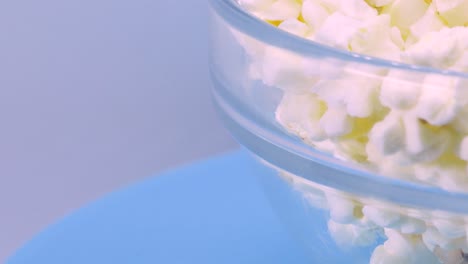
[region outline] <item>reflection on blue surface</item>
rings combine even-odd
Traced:
[[[45,263],[49,264],[98,263],[204,263],[308,263],[305,256],[294,241],[287,235],[274,215],[253,176],[250,168],[252,162],[245,152],[240,151],[174,171],[145,181],[109,195],[80,210],[47,229],[16,253],[7,263],[14,264]]]

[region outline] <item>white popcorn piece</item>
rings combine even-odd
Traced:
[[[305,179],[284,171],[280,171],[280,175],[294,186],[294,188],[301,192],[303,194],[304,198],[309,205],[315,208],[328,209],[328,206],[324,188],[321,186]]]
[[[325,111],[325,104],[312,94],[305,94],[285,93],[276,111],[276,118],[284,127],[308,141],[320,141],[326,138],[326,135],[319,122]]]
[[[329,105],[327,110],[320,120],[320,124],[322,128],[325,132],[330,138],[335,138],[346,135],[352,131],[353,125],[352,119],[347,113],[344,107],[332,107]]]
[[[350,197],[343,194],[340,194],[336,192],[326,192],[325,194],[327,199],[330,210],[330,217],[334,222],[342,224],[348,224],[353,223],[359,220],[362,216],[358,210],[356,210],[358,206],[355,201],[353,201]]]
[[[406,142],[405,147],[405,151],[408,156],[408,158],[415,162],[430,162],[440,157],[444,153],[450,144],[451,137],[449,132],[443,129],[434,132],[429,126],[419,119],[408,114],[403,117],[403,119],[405,130],[405,138]]]
[[[414,171],[415,177],[424,183],[442,188],[446,190],[453,191],[462,191],[468,187],[468,179],[466,175],[465,169],[466,163],[460,160],[456,160],[456,158],[448,159],[444,156],[444,162],[441,161],[423,164],[418,164],[414,165]]]
[[[369,228],[356,225],[352,224],[343,224],[335,222],[332,220],[328,220],[328,227],[330,234],[338,245],[342,247],[359,246],[366,246],[374,244],[379,236],[379,229],[373,227]]]
[[[433,0],[437,11],[440,15],[447,23],[449,27],[458,26],[464,26],[468,25],[468,0]]]
[[[335,156],[342,157],[343,160],[350,160],[363,161],[367,159],[366,146],[365,142],[363,142],[358,139],[341,139],[336,141],[337,148],[335,149],[334,154]]]
[[[303,92],[309,90],[317,81],[317,76],[309,76],[305,74],[302,64],[303,62],[303,58],[296,54],[282,49],[271,46],[266,46],[262,62],[261,73],[262,79],[265,84],[282,89],[286,91]]]
[[[466,161],[468,161],[468,136],[465,136],[462,141],[460,145],[459,154],[458,156],[462,159]]]
[[[434,250],[434,254],[438,257],[442,264],[443,263],[448,263],[465,264],[466,262],[463,251],[459,249],[455,250],[449,250],[451,251],[444,250],[437,246]]]
[[[380,15],[367,20],[366,21],[354,34],[350,36],[348,47],[350,51],[361,53],[396,61],[400,59],[400,55],[403,41],[398,28],[392,27],[391,23],[390,16],[386,15]]]
[[[319,0],[320,4],[321,4],[331,13],[333,13],[339,10],[341,2],[341,0]]]
[[[405,49],[405,41],[403,38],[403,36],[400,29],[398,27],[394,26],[392,26],[390,30],[390,38],[393,42],[400,50],[400,51]],[[396,57],[398,58],[394,58],[398,61],[400,60],[400,56]]]
[[[313,0],[305,0],[302,5],[302,9],[301,13],[304,20],[312,29],[314,32],[318,30],[322,25],[326,19],[329,15],[329,14],[328,10],[317,1]]]
[[[367,0],[365,1],[371,5],[371,6],[378,7],[382,7],[392,4],[394,0]]]
[[[369,79],[370,80],[378,80],[380,84],[382,80],[387,75],[389,71],[387,68],[383,67],[379,67],[375,65],[370,65],[362,63],[350,63],[345,69],[344,67],[344,71],[352,75],[353,76],[357,76]]]
[[[313,192],[307,191],[309,192],[306,192],[304,197],[309,204],[315,208],[328,209],[327,201],[325,197],[323,192],[317,191]]]
[[[279,28],[292,34],[299,36],[304,37],[308,34],[309,30],[309,27],[304,23],[295,18],[293,19],[288,19],[280,23],[278,27]]]
[[[381,88],[379,99],[383,105],[388,107],[392,109],[399,109],[403,110],[408,109],[416,105],[421,94],[421,83],[424,77],[423,75],[412,72],[403,71],[399,70],[391,70],[383,81]]]
[[[394,229],[400,230],[399,231],[403,234],[414,235],[418,235],[422,234],[426,231],[427,227],[426,223],[422,220],[412,217],[405,217],[404,219],[403,217],[401,224]]]
[[[371,116],[379,107],[378,99],[377,98],[381,80],[380,76],[364,76],[362,73],[355,71],[348,70],[342,73],[340,77],[337,79],[332,78],[331,80],[323,79],[317,83],[312,87],[311,91],[315,93],[326,102],[329,106],[336,107],[344,107],[349,115],[353,117],[366,118]]]
[[[432,264],[438,264],[440,263],[437,258],[424,244],[419,236],[409,235],[404,235],[390,229],[385,229],[385,233],[388,239],[383,245],[377,247],[373,253],[369,264],[393,264],[397,263],[406,264],[419,264],[423,263]]]
[[[466,246],[466,237],[462,237],[454,239],[451,239],[444,236],[434,227],[428,227],[428,229],[422,235],[422,239],[427,248],[431,249],[429,250],[434,250],[435,248],[440,247],[441,249],[450,251],[451,250],[456,250],[462,248]]]
[[[385,245],[380,245],[373,251],[369,264],[385,264],[404,263],[408,263],[406,258],[403,256],[401,256],[387,252],[384,246]]]
[[[400,158],[401,152],[399,152],[390,156],[383,156],[376,146],[370,141],[366,146],[366,151],[368,160],[372,162],[373,169],[380,174],[383,175],[404,180],[413,180],[414,176],[414,168],[407,164],[411,162],[404,158]],[[400,164],[396,167],[395,164]]]
[[[399,59],[401,41],[401,36],[398,38],[390,23],[390,17],[386,15],[374,16],[364,21],[345,15],[340,12],[336,12],[327,18],[320,29],[316,33],[313,39],[318,42],[330,45],[347,50],[395,60]],[[339,27],[339,35],[335,32]]]
[[[266,8],[260,11],[257,11],[257,15],[261,18],[265,20],[274,21],[283,21],[289,19],[294,19],[299,17],[301,10],[301,5],[298,1],[294,0],[277,0]]]
[[[455,133],[459,134],[459,137],[461,137],[468,134],[468,122],[466,122],[466,118],[468,115],[468,106],[464,106],[466,107],[461,107],[458,112],[458,114],[453,120],[451,124],[451,126],[454,130]]]
[[[365,205],[362,210],[363,214],[377,225],[381,227],[393,227],[397,226],[401,223],[402,219],[402,217],[400,213],[385,209],[380,207],[376,207],[369,205]]]
[[[420,19],[425,13],[429,5],[423,0],[396,0],[391,4],[384,8],[384,13],[388,13],[391,17],[392,24],[397,26],[401,30],[404,32],[409,30],[410,26]]]
[[[255,13],[259,11],[263,10],[269,7],[274,3],[277,1],[275,0],[238,0],[239,4],[251,12]]]
[[[458,82],[456,78],[433,75],[429,75],[425,77],[423,91],[415,110],[418,116],[422,119],[433,125],[440,126],[445,125],[453,121],[459,110],[456,97]]]
[[[347,90],[348,92],[347,96],[344,99],[345,106],[348,114],[353,117],[366,118],[372,115],[377,107],[378,103],[377,101],[378,89],[380,82],[378,79],[366,78],[356,76],[352,76],[347,78],[345,76],[344,80],[347,84],[347,88],[343,87],[343,91]]]
[[[438,180],[435,184],[441,188],[449,191],[460,192],[466,191],[468,187],[468,179],[467,174],[465,170],[466,166],[464,163],[458,162],[454,162],[449,166],[440,166],[438,170],[440,175]]]
[[[431,221],[434,226],[439,232],[440,234],[449,239],[453,239],[458,238],[465,237],[466,233],[465,234],[465,229],[466,227],[463,222],[458,219],[454,219],[453,217],[447,219],[439,217],[436,217]]]
[[[455,94],[455,98],[457,106],[457,116],[461,116],[460,111],[466,110],[468,106],[468,78],[460,78],[454,77],[451,82],[448,83],[447,86],[452,85]],[[464,62],[467,63],[468,65],[468,62]],[[467,40],[468,42],[468,37]]]
[[[328,106],[335,107],[344,107],[344,101],[346,96],[343,93],[343,88],[346,87],[346,82],[340,78],[336,80],[332,79],[333,80],[319,80],[316,84],[311,87],[310,91],[318,95],[319,98],[326,102]]]
[[[318,42],[328,45],[343,49],[348,50],[348,46],[352,37],[359,31],[359,29],[364,27],[365,23],[356,19],[345,15],[339,12],[335,12],[326,19],[322,25],[317,31],[313,39]],[[339,29],[339,34],[337,34],[337,29]]]
[[[463,28],[443,28],[442,30],[427,33],[421,37],[418,41],[406,49],[406,51],[401,54],[402,60],[409,63],[433,67],[444,68],[449,68],[453,66],[464,52],[467,31]]]
[[[435,165],[436,164],[431,165],[415,164],[414,167],[414,173],[416,178],[423,182],[432,183],[436,184],[435,183],[439,181],[440,174],[439,171],[439,166]]]
[[[437,31],[443,28],[444,24],[437,13],[437,11],[435,8],[434,4],[431,4],[427,9],[425,14],[415,23],[410,26],[410,30],[411,36],[417,39],[419,39],[426,34],[430,32]]]
[[[342,62],[338,60],[329,58],[316,58],[308,57],[302,59],[302,65],[304,72],[307,76],[315,76],[322,81],[336,80],[340,78],[343,74],[346,65]],[[311,89],[313,92],[314,88]]]
[[[468,72],[468,50],[465,49],[464,53],[459,58],[456,63],[452,66],[453,70],[463,72]]]
[[[376,10],[370,6],[365,1],[361,0],[341,0],[340,3],[339,7],[339,11],[347,16],[357,19],[362,20],[366,20],[370,18],[376,17],[378,14],[377,10]]]
[[[381,155],[385,156],[393,154],[404,149],[406,140],[405,137],[405,132],[402,119],[400,115],[396,112],[390,112],[382,121],[375,124],[369,134],[370,143],[374,145],[377,149]]]
[[[335,152],[337,148],[336,143],[329,139],[328,139],[321,141],[317,141],[313,142],[313,144],[316,148],[326,153],[333,153]]]

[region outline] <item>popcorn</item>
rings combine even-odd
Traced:
[[[468,136],[465,136],[462,141],[460,145],[459,157],[464,160],[467,161],[468,161]]]
[[[463,87],[457,87],[459,83],[456,78],[439,76],[437,75],[428,75],[424,81],[423,94],[422,94],[416,107],[416,112],[419,117],[432,125],[440,126],[445,125],[453,121],[457,114],[458,114],[459,108],[457,104],[457,100],[462,100],[465,98],[456,98],[457,90],[464,89]]]
[[[348,16],[340,12],[336,12],[329,16],[325,21],[320,29],[316,33],[313,39],[318,42],[344,49],[348,49],[355,52],[364,53],[389,59],[398,59],[401,51],[399,46],[395,44],[394,40],[398,43],[403,41],[395,35],[390,23],[390,17],[385,15],[381,16],[373,16],[366,20],[360,20],[351,16]],[[336,35],[336,28],[340,28],[340,34]]]
[[[465,106],[460,106],[458,110],[458,115],[455,117],[450,125],[459,136],[457,137],[463,137],[463,135],[467,135],[468,133],[468,122],[466,122],[466,116],[468,116],[468,106],[464,105]]]
[[[410,26],[419,20],[425,13],[429,5],[423,0],[395,0],[392,4],[385,7],[383,13],[388,13],[391,18],[392,24],[397,26],[398,28],[404,32],[409,30]]]
[[[281,107],[277,109],[276,118],[285,128],[301,136],[304,140],[319,141],[326,138],[326,132],[321,127],[319,122],[325,111],[324,105],[317,97],[312,94],[299,94],[287,93],[282,99]]]
[[[313,39],[318,42],[339,48],[347,50],[350,42],[353,36],[359,32],[359,29],[364,27],[364,23],[361,21],[351,17],[345,15],[339,12],[335,12],[326,19],[321,27],[317,30]],[[340,34],[336,34],[336,30],[338,27],[340,30]]]
[[[384,120],[374,125],[370,133],[370,141],[376,148],[382,156],[390,155],[400,151],[405,147],[405,132],[402,119],[400,115],[396,112],[391,112],[386,116]]]
[[[278,27],[279,28],[288,32],[295,35],[302,36],[302,37],[306,36],[309,30],[309,27],[304,23],[296,19],[289,19],[280,23]]]
[[[454,70],[462,72],[468,72],[468,52],[465,48],[465,50],[458,60],[452,67]]]
[[[253,42],[237,36],[249,57],[251,76],[284,92],[275,114],[276,120],[287,130],[319,150],[327,152],[342,160],[350,161],[379,174],[439,187],[451,191],[468,191],[468,79],[407,70],[387,69],[329,58],[326,53],[308,57],[278,48]],[[450,70],[468,71],[468,7],[468,0],[239,0],[241,4],[255,15],[289,33],[350,52],[413,64]],[[339,246],[370,246],[378,242],[378,238],[386,237],[387,241],[374,250],[370,263],[449,263],[448,259],[463,259],[463,252],[468,253],[468,219],[458,216],[447,216],[412,208],[399,207],[312,184],[293,175],[285,174],[303,195],[311,206],[329,210],[328,230]]]
[[[314,183],[288,173],[281,174],[292,182],[297,189],[303,191],[307,200],[318,208],[328,208],[330,212],[330,218],[327,223],[330,235],[339,246],[345,249],[352,247],[365,247],[374,245],[381,239],[386,237],[384,244],[376,247],[369,263],[439,263],[439,259],[445,261],[454,259],[457,252],[460,257],[463,251],[468,251],[468,241],[466,235],[467,227],[464,223],[465,218],[448,213],[436,211],[430,212],[417,209],[405,208],[387,203],[374,200],[365,200],[352,195],[334,190]]]
[[[260,75],[265,84],[289,91],[302,92],[306,91],[317,82],[317,76],[310,76],[305,74],[302,64],[304,59],[299,56],[287,51],[274,47],[266,47],[264,53],[260,71]]]
[[[468,26],[468,0],[433,0],[437,11],[440,15],[447,23],[450,27],[457,26]]]
[[[416,22],[410,26],[410,33],[412,37],[417,39],[417,40],[424,36],[426,34],[431,32],[438,31],[444,27],[444,23],[443,22],[440,18],[434,5],[435,4],[431,4],[427,9],[425,14]]]
[[[409,63],[440,68],[451,68],[463,54],[466,49],[466,43],[468,31],[462,27],[457,27],[455,28],[444,28],[439,31],[433,31],[425,34],[415,43],[407,48],[405,52],[402,55],[402,60]]]
[[[326,19],[329,15],[328,10],[317,1],[311,0],[306,0],[303,2],[301,14],[307,25],[312,28],[314,32],[318,30],[322,25]]]
[[[366,147],[365,142],[363,142],[358,138],[359,139],[354,139],[350,138],[352,139],[344,139],[336,140],[336,143],[337,147],[334,152],[334,155],[338,157],[342,157],[343,160],[348,160],[365,161],[367,158]]]
[[[327,135],[327,136],[331,138],[335,138],[346,135],[352,131],[353,125],[352,119],[348,116],[346,111],[344,107],[338,107],[340,106],[333,107],[329,106],[327,110],[320,120],[320,125]]]
[[[427,165],[418,164],[414,165],[414,171],[415,177],[421,181],[422,182],[434,182],[434,183],[438,181],[440,176],[439,170],[439,167],[435,165]]]
[[[448,165],[444,166],[440,166],[438,169],[439,173],[439,177],[435,184],[437,186],[441,186],[439,187],[450,191],[461,192],[465,191],[468,187],[468,179],[466,176],[466,166],[465,162],[459,161],[452,161],[453,164]]]
[[[401,49],[403,42],[399,28],[392,27],[390,20],[390,16],[386,15],[380,15],[366,21],[352,36],[349,41],[348,47],[351,51],[366,54],[391,60],[399,60]]]
[[[405,129],[405,154],[407,154],[408,158],[416,162],[430,162],[440,157],[448,147],[451,139],[449,132],[442,129],[438,131],[431,130],[431,127],[419,119],[410,115],[403,116],[403,121]]]
[[[426,223],[422,220],[416,218],[410,217],[405,217],[399,227],[394,228],[399,231],[403,234],[419,235],[424,233],[425,232],[427,228]]]
[[[382,245],[377,247],[372,256],[370,262],[372,264],[392,264],[396,263],[415,264],[419,264],[423,263],[428,264],[439,264],[440,262],[424,244],[419,236],[404,235],[389,229],[385,229],[385,233],[389,239]]]
[[[331,220],[327,222],[330,234],[335,240],[338,245],[342,247],[357,246],[366,246],[374,244],[379,236],[379,230],[375,228],[363,227],[357,225],[349,224],[341,224]]]
[[[374,7],[383,7],[391,4],[394,0],[367,0],[366,2],[370,5]]]
[[[376,17],[378,14],[377,10],[376,10],[370,6],[364,1],[360,0],[341,0],[339,6],[339,11],[345,15],[351,17],[356,18],[354,19],[365,20],[374,17]]]
[[[238,0],[239,4],[247,9],[251,12],[255,13],[261,10],[263,10],[269,7],[277,1],[275,0]]]
[[[344,63],[338,60],[331,58],[322,58],[318,59],[309,57],[306,57],[302,62],[303,69],[305,74],[311,76],[309,75],[316,76],[320,76],[320,80],[324,81],[325,80],[335,80],[339,79],[345,69]]]
[[[402,219],[402,215],[397,212],[393,212],[389,210],[382,208],[377,208],[373,206],[369,205],[367,205],[363,207],[363,214],[376,224],[381,227],[392,227],[401,224]]]
[[[431,250],[434,250],[438,247],[446,251],[457,250],[461,249],[466,247],[466,237],[462,237],[454,239],[452,239],[448,238],[443,235],[434,227],[429,227],[426,232],[422,235],[422,239],[427,248]]]
[[[398,70],[391,70],[383,81],[381,88],[380,93],[379,99],[383,105],[392,109],[396,109],[403,110],[409,109],[415,105],[418,101],[420,97],[422,92],[422,88],[420,83],[423,81],[423,76],[419,74],[409,73],[404,71]]]
[[[354,222],[358,219],[355,218],[361,218],[361,213],[357,207],[357,203],[345,195],[337,193],[326,192],[325,194],[327,199],[330,212],[330,217],[334,222],[342,224],[349,224]]]
[[[457,221],[457,219],[445,219],[441,217],[437,217],[431,222],[441,235],[447,238],[452,239],[460,238],[466,236],[464,223],[460,221]]]
[[[249,10],[254,14],[262,19],[270,21],[280,21],[298,17],[301,11],[301,6],[299,2],[295,0],[262,0],[258,1],[254,0],[239,0],[239,5],[243,6]]]
[[[467,262],[464,256],[464,254],[461,250],[457,250],[445,251],[437,247],[434,251],[437,257],[439,258],[442,263],[449,263],[466,264]]]

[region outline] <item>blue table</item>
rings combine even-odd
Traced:
[[[285,232],[271,210],[267,201],[248,167],[250,162],[255,162],[243,151],[238,151],[204,161],[149,179],[108,195],[74,213],[48,228],[35,237],[7,261],[8,264],[79,264],[162,263],[201,263],[205,264],[218,263],[307,263],[305,256]]]

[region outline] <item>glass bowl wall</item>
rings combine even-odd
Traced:
[[[227,127],[238,141],[258,158],[257,174],[278,213],[295,236],[305,247],[313,263],[462,263],[468,248],[467,232],[468,225],[468,176],[466,172],[466,162],[458,149],[468,129],[464,123],[467,111],[463,97],[466,75],[460,73],[397,63],[334,49],[294,36],[257,19],[245,12],[232,0],[212,0],[210,66],[214,86],[212,94],[219,112]],[[433,96],[438,93],[452,93],[453,109],[445,106],[444,96]],[[409,111],[430,106],[438,111]],[[431,104],[418,106],[418,97]]]

